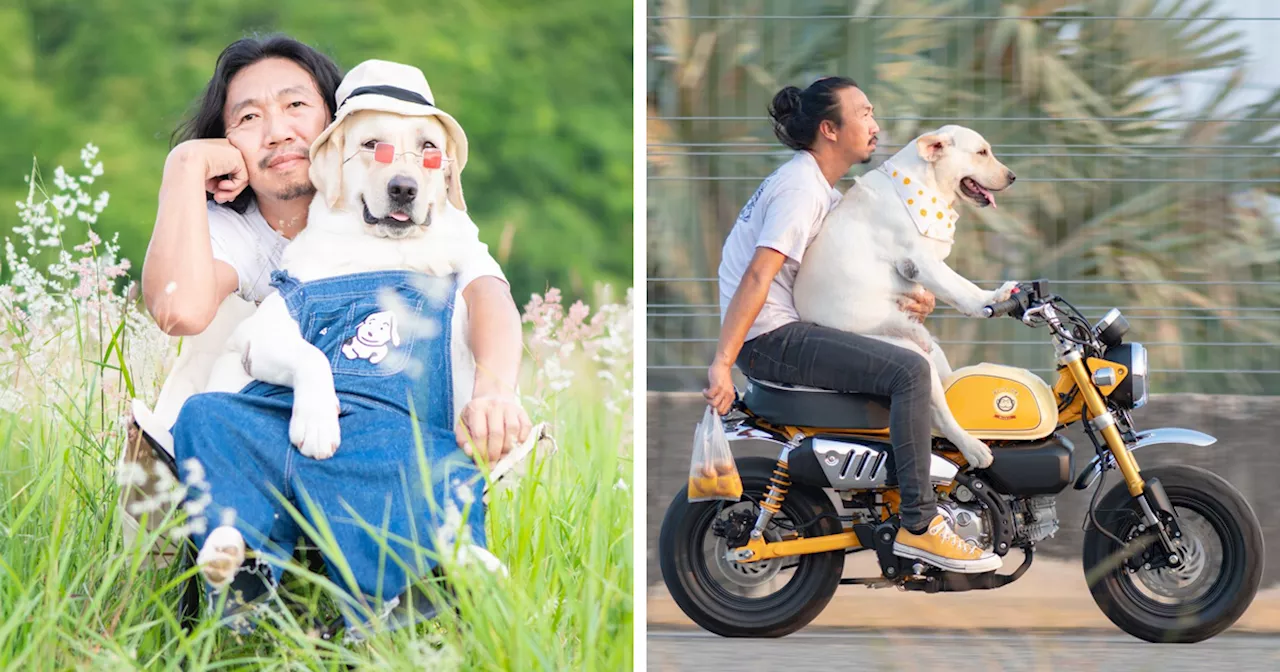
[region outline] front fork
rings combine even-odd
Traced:
[[[1114,416],[1107,408],[1085,365],[1081,352],[1077,348],[1064,349],[1058,361],[1069,370],[1082,397],[1090,416],[1086,421],[1101,434],[1122,476],[1131,495],[1139,504],[1148,528],[1155,530],[1168,553],[1169,565],[1180,565],[1180,558],[1173,540],[1181,537],[1173,507],[1158,479],[1144,480],[1137,463],[1121,435]],[[1158,513],[1167,514],[1163,519]]]

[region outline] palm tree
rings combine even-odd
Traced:
[[[1149,344],[1153,368],[1176,371],[1156,376],[1159,389],[1247,393],[1280,393],[1280,359],[1280,236],[1270,199],[1280,195],[1280,90],[1243,106],[1238,101],[1247,54],[1228,20],[1211,18],[1212,1],[1031,0],[1018,4],[998,0],[726,3],[709,0],[655,0],[650,6],[649,41],[649,277],[714,277],[721,243],[750,190],[788,155],[772,136],[764,110],[777,89],[828,74],[852,75],[878,107],[883,153],[892,154],[918,134],[946,123],[960,123],[981,132],[1020,179],[995,209],[967,210],[950,264],[974,281],[1043,277],[1072,282],[1057,288],[1093,320],[1112,305],[1123,308],[1134,326],[1133,338]],[[999,361],[1044,371],[1052,367],[1042,333],[1031,333],[1011,321],[956,320],[956,312],[940,308],[931,325],[954,362]],[[715,338],[715,283],[654,283],[649,285],[649,304],[678,304],[703,317],[678,319],[665,316],[683,309],[650,308],[650,339]],[[657,343],[648,350],[652,365],[706,364],[709,343]],[[1191,73],[1221,78],[1215,94],[1193,111],[1176,107],[1177,77]],[[1187,369],[1265,373],[1178,373]],[[855,167],[849,179],[879,164]]]

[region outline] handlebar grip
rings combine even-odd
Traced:
[[[988,318],[1007,315],[1017,309],[1021,307],[1021,301],[1015,296],[985,307],[982,310],[984,316]]]

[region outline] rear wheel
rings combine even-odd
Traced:
[[[740,502],[689,502],[684,491],[675,496],[662,522],[658,551],[663,578],[675,602],[689,618],[708,631],[727,637],[780,637],[804,627],[820,613],[833,596],[843,572],[844,550],[774,559],[752,563],[739,563],[725,558],[729,543],[712,528],[753,526],[760,509],[757,502],[764,500],[776,462],[767,458],[747,457],[736,460],[744,488]],[[794,484],[789,490],[779,512],[771,520],[765,531],[766,540],[836,534],[842,530],[834,507],[823,491]],[[794,527],[816,521],[797,532]]]
[[[1180,546],[1180,565],[1151,569],[1143,562],[1125,564],[1131,546],[1122,547],[1091,525],[1085,535],[1083,563],[1091,594],[1103,613],[1115,624],[1133,636],[1152,642],[1196,642],[1212,637],[1235,623],[1252,602],[1260,583],[1264,560],[1263,540],[1257,517],[1241,494],[1224,479],[1208,471],[1184,464],[1145,469],[1142,476],[1159,478],[1175,510],[1182,536],[1174,542]],[[1152,535],[1140,529],[1144,522],[1139,504],[1132,498],[1123,482],[1104,495],[1095,512],[1101,525],[1128,544],[1141,544]]]

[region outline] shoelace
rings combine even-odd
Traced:
[[[974,553],[977,549],[975,545],[960,538],[943,520],[931,527],[930,532],[938,537],[945,543],[950,544],[966,553]]]

